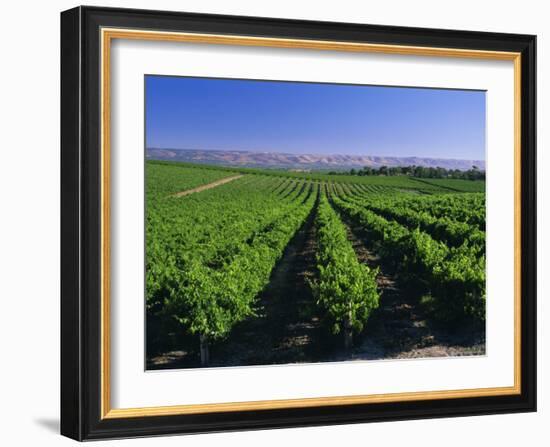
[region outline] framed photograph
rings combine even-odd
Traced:
[[[61,434],[80,440],[536,411],[536,347],[535,36],[88,7],[79,7],[61,13],[61,221],[62,227]]]

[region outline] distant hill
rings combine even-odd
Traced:
[[[150,148],[146,152],[146,158],[156,160],[165,160],[217,165],[260,168],[271,168],[308,171],[315,170],[348,170],[352,168],[361,168],[367,166],[375,168],[382,166],[408,166],[441,167],[447,169],[467,170],[476,165],[480,170],[485,170],[485,161],[474,160],[415,157],[395,157],[347,155],[292,154],[273,152],[227,151],[217,150],[173,149]]]

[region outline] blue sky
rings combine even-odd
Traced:
[[[179,148],[213,150],[239,150],[296,153],[434,157],[485,160],[485,91],[475,91],[325,84],[155,76],[147,75],[146,80],[146,145],[150,148]]]

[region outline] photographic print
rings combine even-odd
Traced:
[[[526,35],[156,11],[79,7],[61,13],[61,433],[74,439],[88,440],[536,411],[536,36]]]
[[[485,213],[486,91],[468,90],[145,75],[146,366],[148,370],[485,355]]]

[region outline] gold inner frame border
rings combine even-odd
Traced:
[[[156,31],[131,29],[101,28],[101,67],[101,220],[101,361],[100,372],[101,394],[101,419],[193,414],[240,411],[250,411],[378,403],[513,395],[521,393],[521,192],[521,53],[447,48],[296,39]],[[113,39],[120,39],[249,46],[355,52],[497,60],[513,61],[514,65],[514,363],[514,385],[509,387],[482,388],[451,390],[344,396],[333,396],[310,398],[163,406],[132,408],[111,408],[110,294],[110,137],[111,133],[110,104],[111,43]]]

